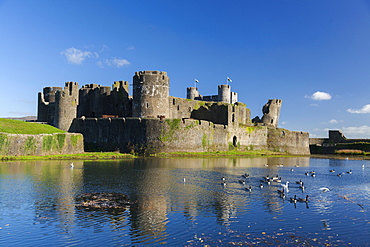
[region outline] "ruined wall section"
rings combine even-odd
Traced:
[[[266,125],[277,127],[278,126],[278,122],[280,115],[280,111],[282,103],[282,100],[276,99],[269,99],[267,103],[263,106],[262,113],[263,111],[263,116],[261,120],[262,123]]]
[[[58,128],[63,130],[68,131],[73,119],[77,117],[77,110],[79,95],[79,87],[77,82],[66,82],[64,89],[56,92],[55,97],[55,117],[53,125]]]
[[[45,87],[44,89],[43,87],[43,92],[39,92],[38,95],[38,102],[37,121],[40,122],[46,122],[51,124],[54,122],[55,112],[55,95],[57,91],[62,90],[62,88],[60,87]]]
[[[117,117],[126,117],[132,115],[132,109],[128,91],[129,83],[126,81],[116,81],[111,88],[106,86],[102,86],[95,84],[88,84],[82,87],[79,91],[79,96],[78,117],[102,117],[105,115]]]
[[[169,93],[169,78],[166,72],[154,71],[139,71],[141,72],[136,72],[133,78],[133,117],[146,117],[155,118],[161,116],[168,117],[169,115],[168,101]]]

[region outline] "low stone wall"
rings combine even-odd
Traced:
[[[278,128],[274,129],[275,128],[268,128],[268,149],[274,151],[282,152],[286,152],[292,154],[300,154],[308,155],[310,154],[309,143],[309,132],[290,131],[285,129]]]
[[[43,155],[64,154],[68,154],[83,153],[84,151],[83,137],[81,134],[73,133],[42,134],[35,135],[23,134],[16,134],[0,133],[0,155],[20,156],[29,155]]]

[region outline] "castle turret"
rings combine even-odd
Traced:
[[[280,114],[281,104],[282,106],[282,100],[276,99],[269,99],[269,100],[263,107],[262,111],[264,115],[263,116],[261,120],[262,123],[268,125],[270,125],[276,127],[278,126],[278,122]]]
[[[55,95],[55,117],[53,125],[58,128],[63,130],[68,131],[73,119],[77,117],[77,111],[79,91],[78,87],[79,87],[77,82],[66,82],[64,90],[57,91]]]
[[[139,71],[141,72],[136,72],[133,78],[133,117],[155,117],[162,116],[169,117],[169,107],[168,103],[169,91],[169,78],[166,72],[154,71]]]
[[[198,89],[199,88],[193,87],[188,87],[187,90],[187,99],[191,99],[193,100],[198,97],[200,96]]]
[[[218,101],[221,102],[229,103],[231,102],[230,85],[219,85],[218,88]]]

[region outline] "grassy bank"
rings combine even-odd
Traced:
[[[41,124],[29,122],[19,121],[21,120],[15,120],[0,118],[0,132],[8,133],[13,134],[46,134],[61,133],[65,133],[65,131],[59,129],[49,125],[45,124]]]
[[[76,154],[56,155],[34,156],[1,156],[0,154],[0,160],[4,161],[21,160],[103,160],[122,159],[133,158],[136,156],[129,154],[125,154],[113,152],[86,152],[88,153]]]

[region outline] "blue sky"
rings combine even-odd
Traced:
[[[340,129],[348,138],[370,138],[370,1],[354,0],[214,0],[180,1],[170,0],[100,1],[0,0],[0,117],[13,117],[36,115],[37,105],[37,93],[47,86],[63,86],[65,81],[77,81],[80,86],[91,83],[107,86],[118,80],[131,81],[135,71],[148,70],[167,71],[171,81],[170,95],[186,98],[186,87],[193,86],[195,77],[199,80],[198,88],[202,95],[217,94],[217,85],[226,83],[226,78],[231,77],[232,91],[239,93],[239,101],[246,103],[253,117],[262,115],[262,106],[271,98],[283,99],[279,127],[292,130],[309,132],[311,137],[326,137],[328,129]]]

